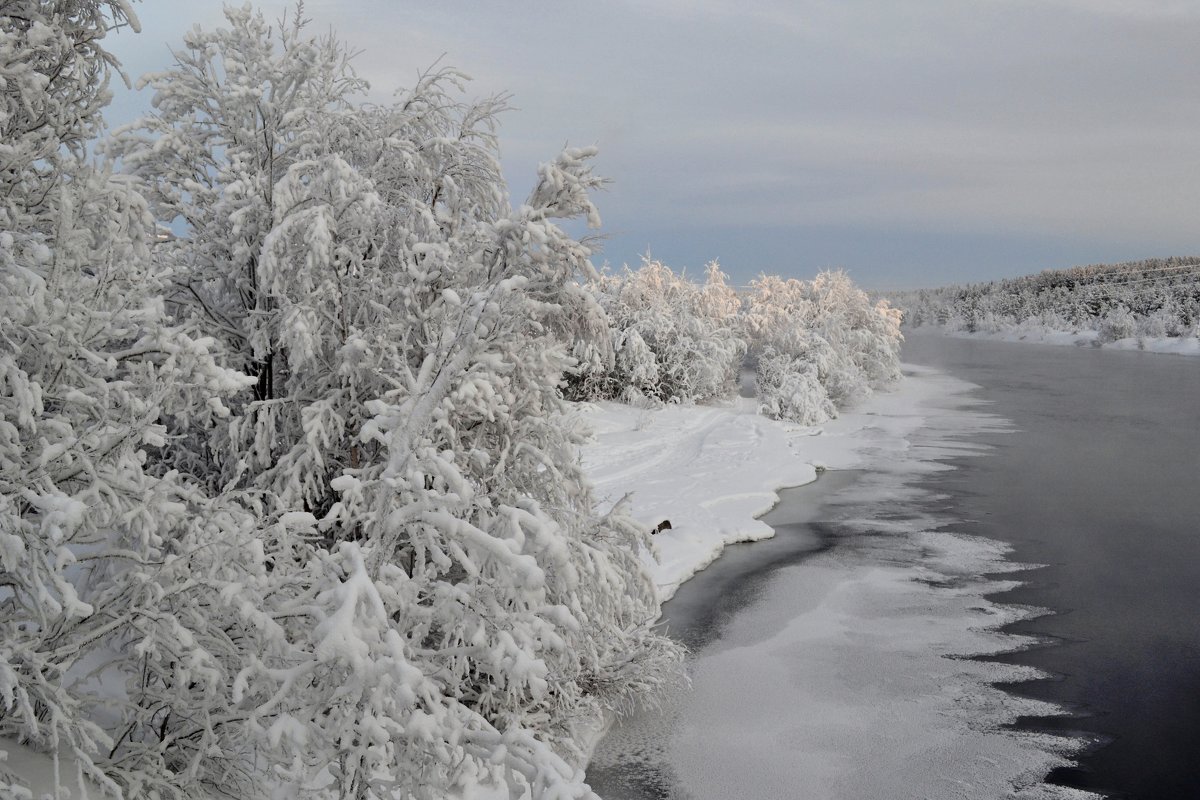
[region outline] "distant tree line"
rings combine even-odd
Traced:
[[[888,297],[903,311],[905,326],[935,325],[968,332],[997,332],[1019,326],[1051,331],[1097,331],[1102,342],[1128,338],[1196,337],[1200,332],[1200,257],[1172,257],[1114,264],[1085,266],[1062,270],[1049,270],[1033,275],[984,283],[889,293]]]

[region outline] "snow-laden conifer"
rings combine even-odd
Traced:
[[[1044,332],[1093,333],[1098,343],[1130,338],[1194,338],[1200,327],[1200,294],[1196,291],[1199,257],[1172,257],[1114,264],[1083,266],[1060,270],[1046,270],[1032,275],[973,285],[957,285],[891,293],[892,300],[903,309],[907,326],[938,325],[954,331],[997,333],[1020,331],[1025,334]]]

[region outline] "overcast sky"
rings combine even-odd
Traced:
[[[842,267],[867,287],[925,286],[1035,272],[1043,268],[1199,252],[1197,219],[1200,203],[1200,4],[1197,0],[793,0],[647,0],[624,2],[455,2],[451,0],[310,0],[305,7],[317,33],[331,28],[363,54],[356,63],[381,100],[439,57],[474,76],[473,93],[512,92],[516,109],[506,115],[501,135],[505,168],[515,195],[524,195],[538,162],[551,159],[565,143],[599,145],[598,170],[614,182],[598,199],[608,243],[598,261],[635,263],[646,248],[671,266],[698,270],[715,257],[739,283],[762,271],[805,277],[824,267]],[[220,2],[151,0],[136,6],[143,33],[122,32],[108,42],[133,76],[171,64],[169,50],[192,24],[220,25]],[[109,123],[128,121],[149,106],[149,97],[119,90]],[[270,19],[278,18],[284,3],[258,3]]]

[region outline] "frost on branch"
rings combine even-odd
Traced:
[[[210,339],[192,336],[172,320],[162,299],[169,277],[152,262],[148,246],[153,225],[144,200],[129,182],[83,160],[83,140],[96,129],[112,59],[99,46],[107,27],[134,19],[124,3],[5,3],[0,49],[7,84],[0,215],[0,367],[0,643],[0,735],[50,754],[61,783],[114,795],[150,787],[162,797],[188,796],[192,778],[183,774],[191,753],[205,749],[221,704],[191,705],[184,686],[210,686],[227,632],[199,606],[219,582],[240,571],[232,543],[248,526],[244,512],[210,500],[162,454],[193,428],[211,425],[222,409],[221,400],[246,387],[245,377],[216,363]],[[182,717],[188,737],[168,740],[168,718],[177,725]]]
[[[62,171],[80,157],[101,126],[100,112],[109,100],[108,82],[118,62],[101,44],[109,28],[128,26],[136,30],[139,23],[129,4],[120,0],[5,0],[0,6],[0,178],[5,190],[0,202],[5,230],[28,231],[51,219],[55,202],[52,196]]]
[[[840,272],[823,272],[809,282],[764,275],[752,282],[744,298],[738,295],[715,262],[707,266],[705,283],[698,285],[646,256],[641,269],[599,276],[586,285],[612,322],[612,360],[582,359],[572,372],[565,393],[575,399],[617,398],[629,402],[705,402],[733,394],[745,356],[756,366],[761,410],[769,416],[814,425],[837,415],[838,409],[899,378],[899,314],[885,302],[874,304]]]

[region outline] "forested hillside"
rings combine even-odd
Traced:
[[[595,271],[590,246],[561,227],[569,219],[599,226],[591,148],[549,154],[527,199],[512,203],[497,158],[502,97],[470,99],[461,73],[438,66],[384,105],[370,104],[348,49],[333,35],[314,36],[300,15],[271,25],[250,7],[227,10],[223,28],[192,31],[177,48],[174,68],[144,78],[156,112],[106,136],[99,118],[118,66],[104,45],[106,35],[132,35],[137,16],[124,0],[10,0],[0,3],[0,408],[0,750],[0,794],[23,797],[22,752],[49,755],[57,784],[116,797],[443,798],[483,781],[540,797],[586,797],[580,731],[602,716],[648,702],[677,677],[682,649],[655,629],[660,601],[642,566],[649,536],[620,503],[600,515],[579,464],[577,431],[565,397],[654,397],[658,402],[701,401],[732,395],[743,354],[757,346],[767,411],[810,422],[897,376],[898,318],[835,274],[808,283],[764,278],[747,304],[724,287],[716,268],[701,288],[652,265],[613,278]]]
[[[1047,270],[1032,276],[983,283],[887,294],[904,312],[904,323],[909,326],[940,325],[955,331],[994,333],[1019,326],[1050,331],[1096,331],[1099,341],[1113,341],[1133,337],[1158,338],[1195,338],[1200,332],[1200,257],[1176,257],[1106,265],[1094,265],[1062,270]]]

